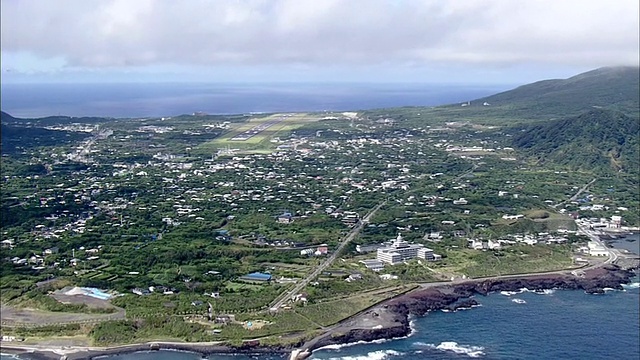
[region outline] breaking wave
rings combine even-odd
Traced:
[[[635,289],[640,287],[640,283],[638,282],[632,282],[634,283],[626,284],[622,284],[622,287],[626,289]]]
[[[379,340],[365,341],[360,341],[349,343],[339,344],[335,344],[327,345],[316,349],[313,351],[324,350],[338,350],[347,347],[356,346],[354,345],[373,344],[378,344],[383,343],[389,341],[391,341],[391,339],[377,339]]]
[[[538,290],[534,291],[534,293],[542,295],[550,295],[554,293],[556,291],[553,289],[544,289],[542,290]]]
[[[461,345],[456,342],[450,341],[442,342],[438,345],[419,342],[414,343],[413,345],[421,347],[425,347],[438,350],[445,352],[452,352],[458,354],[463,354],[473,358],[477,358],[486,354],[483,351],[484,347],[479,346],[465,345]]]
[[[522,288],[515,291],[501,291],[500,294],[506,296],[511,296],[527,292],[529,292],[541,295],[550,295],[554,293],[556,289],[545,289],[531,290],[526,288]]]
[[[326,360],[383,360],[387,359],[391,356],[399,356],[404,354],[394,350],[388,349],[390,350],[382,350],[370,352],[364,355],[358,355],[338,357],[332,357]]]

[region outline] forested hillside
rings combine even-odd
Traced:
[[[515,89],[473,101],[478,107],[485,103],[491,104],[487,107],[499,107],[507,109],[526,118],[533,117],[542,117],[557,118],[561,116],[575,115],[594,107],[602,107],[621,111],[632,117],[638,117],[638,109],[640,109],[640,72],[638,67],[609,67],[598,69],[577,75],[567,79],[545,80],[521,86]]]
[[[602,109],[593,109],[580,115],[538,124],[520,126],[513,129],[514,138],[513,145],[524,150],[541,161],[546,162],[554,162],[575,169],[593,170],[597,169],[630,172],[638,172],[640,167],[640,156],[638,139],[640,135],[639,118],[633,118],[618,111]]]

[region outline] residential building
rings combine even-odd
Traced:
[[[317,249],[315,253],[317,255],[326,255],[328,252],[328,248],[327,244],[321,244]]]
[[[620,216],[615,215],[611,217],[610,227],[613,228],[620,228],[621,226],[622,221],[622,217]]]
[[[277,221],[278,223],[287,224],[291,223],[293,220],[293,216],[291,213],[287,212],[286,212],[277,217]]]

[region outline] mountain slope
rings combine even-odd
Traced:
[[[12,122],[18,120],[9,114],[3,111],[0,111],[0,123],[5,124],[9,122]]]
[[[537,124],[519,126],[512,129],[513,139],[513,146],[520,149],[546,163],[556,163],[574,169],[631,172],[640,172],[640,120],[626,115],[619,111],[604,109],[592,109],[579,115]]]
[[[89,134],[76,132],[56,130],[51,130],[36,126],[28,119],[24,119],[16,118],[7,113],[2,111],[0,114],[0,151],[4,154],[11,154],[23,152],[24,150],[41,146],[54,146],[66,144],[76,141],[80,141],[90,136]],[[34,123],[39,119],[34,119]]]
[[[545,80],[522,86],[515,89],[472,101],[479,106],[486,102],[491,105],[486,107],[499,107],[513,112],[524,117],[555,117],[571,115],[575,115],[594,107],[602,107],[619,110],[633,117],[637,117],[640,110],[640,67],[606,67],[580,74],[567,79]]]

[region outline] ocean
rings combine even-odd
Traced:
[[[336,111],[358,110],[404,106],[431,106],[468,101],[512,88],[514,85],[482,85],[474,86],[430,84],[352,84],[348,83],[326,84],[209,84],[189,83],[125,84],[12,84],[1,84],[1,109],[16,117],[41,117],[53,115],[115,117],[162,117],[201,112],[212,114],[233,114],[255,112]]]
[[[319,360],[396,360],[429,359],[449,360],[476,358],[489,360],[578,359],[584,360],[597,359],[636,360],[640,358],[640,342],[639,279],[635,278],[633,283],[621,291],[609,291],[601,295],[588,295],[581,291],[554,290],[541,294],[529,292],[508,296],[497,293],[476,298],[481,305],[472,309],[449,313],[437,311],[412,320],[413,334],[406,338],[345,346],[336,346],[315,351],[310,359]],[[166,351],[127,354],[102,358],[106,360],[198,360],[203,358],[196,354]],[[205,358],[211,360],[279,360],[288,358],[276,355],[216,355]],[[2,355],[1,360],[7,360],[12,357]],[[524,302],[514,302],[514,298]]]

